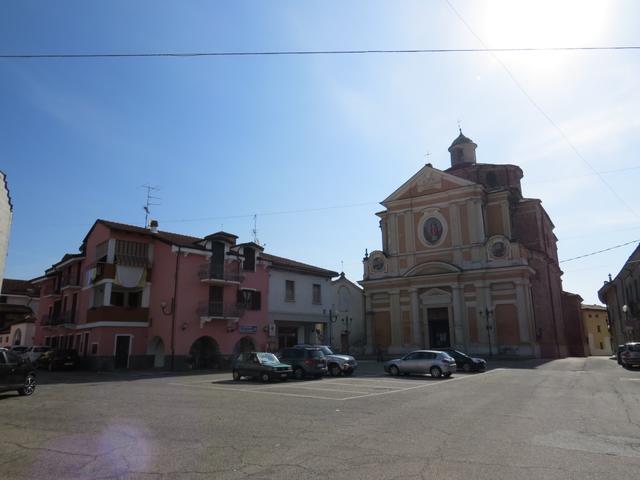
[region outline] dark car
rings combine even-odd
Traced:
[[[616,355],[617,363],[620,365],[622,365],[621,354],[625,349],[627,347],[623,344],[624,345],[618,345],[616,351]]]
[[[258,378],[264,382],[276,379],[284,381],[290,376],[293,370],[290,365],[281,363],[274,354],[265,352],[246,352],[239,355],[234,362],[232,374],[234,380],[238,381],[243,377]]]
[[[30,363],[26,362],[10,351],[0,347],[0,392],[15,390],[21,395],[28,396],[34,393],[36,386],[36,375]]]
[[[320,348],[325,356],[327,361],[327,366],[329,373],[333,376],[345,375],[346,376],[352,375],[355,371],[357,367],[357,362],[353,356],[342,354],[334,353],[329,346],[323,345],[306,345],[296,345],[295,348],[307,348],[311,347]]]
[[[445,352],[455,360],[456,364],[457,370],[462,370],[466,372],[475,372],[484,371],[486,368],[486,361],[482,359],[472,357],[462,352],[455,349],[450,348],[446,348],[437,350]]]
[[[620,363],[623,367],[627,368],[636,367],[640,367],[640,342],[628,342],[622,347],[624,347],[620,353]]]
[[[319,378],[327,373],[327,362],[325,356],[320,348],[314,347],[295,347],[293,348],[286,348],[281,351],[278,356],[281,361],[291,365],[293,370],[293,374],[296,379],[302,379],[309,376]]]
[[[39,368],[45,368],[51,371],[63,369],[73,369],[77,366],[78,360],[78,353],[74,350],[52,350],[42,354],[36,361],[36,366]]]

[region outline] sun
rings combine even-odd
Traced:
[[[571,47],[592,45],[603,33],[610,3],[594,0],[536,0],[532,1],[514,0],[488,0],[485,19],[487,44],[493,48],[539,47]]]

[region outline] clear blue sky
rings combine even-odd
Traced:
[[[486,53],[467,54],[144,59],[0,60],[0,168],[6,172],[16,209],[5,277],[36,277],[66,252],[74,252],[96,217],[143,225],[143,183],[160,186],[161,205],[152,209],[161,229],[202,236],[222,228],[250,240],[253,213],[258,213],[258,236],[269,252],[337,270],[342,266],[351,279],[361,279],[363,250],[381,248],[376,205],[428,161],[445,170],[449,164],[447,148],[457,133],[457,121],[478,146],[478,162],[519,164],[524,170],[524,195],[541,198],[555,224],[562,259],[640,238],[639,179],[640,51],[619,52],[505,53],[498,55],[531,98],[558,124],[581,154],[619,194],[617,198],[530,102],[495,58]],[[0,6],[0,53],[107,53],[270,50],[464,48],[492,47],[639,45],[640,2],[541,1],[521,2],[449,0],[473,31],[464,24],[446,0],[381,2],[371,1],[232,1],[106,1],[4,1]],[[607,273],[617,273],[634,245],[564,264],[564,287],[592,302]],[[366,203],[360,206],[275,215],[269,213]]]

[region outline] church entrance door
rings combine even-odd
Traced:
[[[443,348],[450,347],[449,310],[447,307],[441,307],[437,308],[428,308],[427,313],[430,348]]]

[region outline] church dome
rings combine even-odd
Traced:
[[[461,131],[460,132],[459,136],[455,139],[449,148],[453,147],[457,145],[474,143],[473,141],[464,135],[463,135]]]
[[[472,164],[476,164],[476,157],[475,150],[477,146],[473,141],[464,135],[460,129],[459,136],[456,138],[448,149],[451,155],[451,166],[453,167]]]

